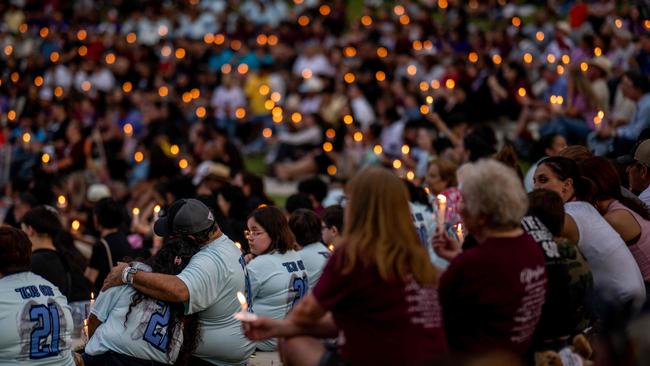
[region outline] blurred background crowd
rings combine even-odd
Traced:
[[[219,227],[247,253],[246,220],[251,211],[262,205],[278,205],[289,213],[307,207],[322,216],[324,242],[334,244],[342,224],[345,182],[366,166],[384,166],[395,171],[409,188],[413,218],[423,243],[431,243],[435,223],[424,222],[437,210],[436,194],[447,197],[446,225],[460,236],[456,171],[461,164],[492,156],[516,169],[530,192],[537,162],[574,144],[586,147],[578,152],[613,158],[632,154],[616,161],[622,185],[641,198],[650,183],[650,151],[639,153],[638,142],[650,136],[650,13],[644,2],[582,1],[431,0],[390,2],[376,1],[261,0],[111,1],[13,0],[0,3],[0,185],[3,189],[0,214],[4,224],[26,228],[33,243],[51,240],[73,268],[68,296],[72,301],[88,299],[90,291],[98,291],[110,267],[108,252],[144,258],[156,252],[162,243],[150,229],[160,210],[181,198],[197,197],[214,211]],[[442,267],[448,264],[429,249],[432,261]],[[630,167],[647,170],[634,176]],[[33,211],[43,204],[52,208]],[[103,245],[112,250],[92,250]]]

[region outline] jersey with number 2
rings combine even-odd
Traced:
[[[74,366],[74,361],[70,350],[73,325],[71,312],[66,299],[52,283],[37,275],[30,272],[21,272],[4,277],[0,279],[0,333],[0,365],[55,365]]]
[[[118,286],[101,292],[90,312],[102,322],[84,349],[89,355],[98,355],[110,351],[141,359],[170,364],[176,361],[182,342],[182,326],[177,326],[173,335],[167,331],[171,321],[169,303],[152,299],[147,297],[131,309],[130,313],[126,317],[133,295],[137,292],[130,286]],[[171,352],[167,352],[171,345]]]

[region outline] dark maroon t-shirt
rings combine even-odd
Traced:
[[[545,259],[540,247],[527,233],[515,238],[499,238],[489,239],[477,246],[465,251],[453,260],[441,278],[440,287],[440,295],[443,308],[446,333],[451,351],[467,353],[483,352],[497,349],[510,351],[523,356],[527,350],[540,317],[545,298],[546,286]]]
[[[435,286],[422,286],[413,280],[406,283],[398,282],[387,282],[382,280],[375,266],[364,267],[359,263],[350,274],[343,275],[340,270],[344,253],[340,247],[331,256],[313,293],[320,305],[332,313],[340,332],[339,339],[342,357],[353,364],[364,365],[425,365],[447,353],[447,343],[445,338],[440,304]]]

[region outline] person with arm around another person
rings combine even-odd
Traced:
[[[146,296],[163,301],[184,303],[186,315],[197,313],[199,318],[200,341],[193,354],[191,365],[222,365],[227,366],[244,365],[255,349],[255,344],[246,339],[238,321],[231,316],[240,309],[237,292],[246,292],[246,273],[241,252],[227,236],[223,234],[214,219],[214,215],[207,206],[195,199],[182,199],[175,202],[168,208],[161,211],[159,218],[154,225],[154,232],[159,236],[187,236],[202,244],[201,249],[192,258],[186,267],[177,275],[149,272],[143,271],[126,263],[119,263],[107,277],[103,289],[128,284]]]
[[[198,341],[198,318],[196,314],[184,316],[183,304],[160,301],[151,298],[139,292],[131,286],[121,286],[110,288],[100,293],[92,307],[88,322],[88,333],[89,340],[85,348],[84,360],[85,366],[138,365],[186,365]],[[155,271],[159,273],[175,275],[181,272],[188,264],[192,256],[200,250],[201,245],[188,237],[167,239],[157,254],[144,263],[132,262],[132,266],[146,272]]]
[[[284,365],[340,365],[344,364],[427,365],[448,353],[437,289],[438,274],[421,244],[411,220],[406,187],[393,172],[379,167],[370,167],[355,176],[345,188],[349,200],[345,210],[345,227],[343,243],[337,247],[330,258],[316,287],[301,300],[285,319],[279,320],[261,317],[255,321],[243,323],[248,337],[258,340],[282,336],[280,351]],[[325,345],[320,338],[332,338],[338,336],[337,346]]]

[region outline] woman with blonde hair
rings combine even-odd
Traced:
[[[414,228],[410,215],[407,190],[398,177],[384,168],[371,167],[364,170],[352,179],[345,190],[349,200],[345,209],[344,242],[333,252],[316,287],[294,307],[293,311],[283,321],[264,318],[244,324],[248,338],[259,340],[275,337],[287,338],[279,348],[285,364],[315,365],[362,364],[397,364],[424,365],[445,354],[447,349],[437,292],[437,271],[431,264]],[[316,338],[337,337],[345,342],[337,347],[327,347]]]

